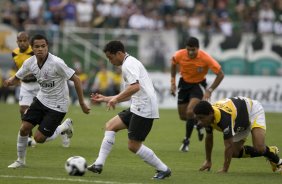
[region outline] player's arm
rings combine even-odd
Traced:
[[[218,171],[220,173],[224,173],[228,172],[228,171],[231,161],[233,153],[233,148],[232,150],[233,145],[233,141],[232,137],[228,139],[225,139],[224,142],[225,149],[224,154],[224,161],[223,168]]]
[[[174,97],[175,96],[176,88],[176,80],[177,66],[174,61],[175,58],[173,57],[171,61],[171,93]]]
[[[135,81],[137,82],[127,86],[124,91],[120,92],[118,95],[114,96],[113,97],[111,100],[109,100],[107,104],[108,108],[108,109],[112,108],[114,109],[116,104],[120,102],[126,101],[130,99],[132,95],[139,91],[140,89],[140,85],[138,81]]]
[[[211,86],[208,87],[205,92],[203,99],[206,100],[210,98],[212,93],[218,86],[220,84],[224,77],[224,74],[222,70],[220,70],[216,75],[216,77],[211,85]]]
[[[88,114],[90,110],[90,108],[85,104],[84,99],[83,91],[80,79],[78,77],[75,73],[70,79],[70,80],[74,82],[75,89],[78,96],[79,103],[84,113]]]
[[[213,131],[212,127],[207,127],[206,130],[205,147],[206,156],[206,160],[205,161],[199,170],[201,171],[205,171],[205,170],[209,171],[212,165],[212,161],[211,156],[212,158],[213,141]]]
[[[20,79],[15,76],[11,77],[9,79],[5,80],[3,84],[5,88],[6,87],[11,86],[18,84],[20,81]]]

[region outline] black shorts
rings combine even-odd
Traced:
[[[26,121],[34,125],[34,126],[39,125],[38,130],[44,135],[48,137],[52,136],[56,129],[61,123],[66,113],[59,112],[51,109],[45,106],[36,98],[35,97],[32,103],[22,118],[23,121]]]
[[[131,140],[140,141],[144,141],[149,133],[152,127],[154,119],[146,118],[139,116],[129,111],[131,110],[129,109],[123,111],[118,114],[121,119],[128,129],[128,138]]]
[[[207,85],[206,80],[204,80],[198,83],[188,83],[183,80],[183,78],[180,78],[178,86],[179,91],[178,92],[178,104],[182,104],[189,103],[189,102],[191,98],[195,98],[202,99],[204,94],[204,91]]]

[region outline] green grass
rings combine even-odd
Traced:
[[[104,167],[103,173],[99,175],[88,172],[82,177],[76,177],[68,176],[64,169],[64,164],[67,158],[71,156],[78,155],[85,157],[89,165],[93,162],[97,155],[104,132],[103,128],[106,121],[122,109],[107,112],[104,106],[93,106],[91,114],[87,115],[83,114],[79,107],[71,106],[67,117],[71,117],[74,121],[75,134],[72,140],[71,148],[62,148],[60,138],[51,142],[39,145],[34,148],[28,148],[27,153],[27,168],[13,170],[6,167],[16,159],[16,140],[17,134],[20,124],[20,120],[18,110],[18,105],[0,104],[0,184],[28,184],[32,183],[49,184],[58,183],[62,184],[73,183],[97,183],[118,184],[123,183],[127,184],[132,183],[175,183],[179,184],[188,183],[202,183],[217,184],[222,183],[235,184],[254,183],[258,184],[271,183],[280,183],[282,178],[282,174],[272,173],[270,166],[264,158],[244,159],[233,159],[228,174],[217,174],[216,171],[221,168],[223,161],[223,145],[222,134],[218,132],[215,133],[215,144],[213,154],[213,166],[211,172],[199,172],[198,170],[205,158],[204,147],[203,142],[198,142],[196,131],[194,131],[189,153],[182,153],[178,151],[182,139],[184,134],[184,124],[180,121],[176,110],[160,110],[161,119],[155,121],[153,128],[144,144],[153,149],[158,156],[172,169],[172,176],[164,181],[155,181],[150,178],[154,175],[154,169],[146,164],[127,149],[127,133],[125,130],[118,133],[116,137],[116,142],[112,151],[108,158]],[[267,121],[267,132],[266,141],[267,145],[276,145],[281,149],[282,147],[281,136],[282,124],[282,114],[274,113],[269,113],[266,115]],[[252,142],[249,138],[248,143]]]

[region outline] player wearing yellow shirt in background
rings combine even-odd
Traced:
[[[25,111],[26,111],[32,102],[34,97],[36,97],[37,94],[40,88],[35,77],[31,74],[29,74],[21,81],[19,98],[20,112],[22,118]],[[22,66],[26,59],[27,59],[34,55],[34,54],[31,47],[29,43],[29,35],[25,32],[19,32],[17,36],[17,42],[18,48],[14,49],[12,53],[12,56],[14,61],[17,68],[17,71]],[[32,132],[31,132],[28,139],[28,144],[29,146],[33,146],[37,143],[33,140],[32,136]]]

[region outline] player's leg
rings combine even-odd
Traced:
[[[8,168],[17,168],[24,167],[25,165],[26,151],[28,136],[30,132],[33,128],[35,126],[30,123],[25,121],[23,121],[19,132],[18,134],[17,141],[17,160],[15,162],[8,166]]]
[[[41,143],[51,141],[57,138],[62,132],[66,132],[70,131],[70,135],[69,138],[73,137],[72,136],[73,128],[72,120],[68,118],[61,124],[62,121],[65,116],[66,113],[62,112],[59,112],[48,108],[44,106],[44,111],[45,113],[43,118],[34,136],[36,142]]]
[[[88,165],[88,170],[89,170],[95,173],[101,173],[106,160],[109,154],[110,153],[115,141],[115,134],[120,130],[125,129],[127,128],[125,124],[122,121],[119,115],[122,113],[122,112],[118,115],[109,120],[106,124],[104,137],[101,144],[98,156],[94,163],[89,166]]]
[[[158,179],[163,179],[170,176],[171,175],[171,171],[166,164],[163,163],[154,152],[153,150],[141,143],[144,141],[151,130],[153,123],[154,119],[150,119],[141,117],[137,115],[133,114],[128,127],[128,149],[132,152],[139,156],[144,162],[152,166],[156,169],[157,173],[156,174],[153,178]]]
[[[275,146],[266,146],[265,143],[265,130],[261,128],[254,128],[252,131],[253,144],[256,151],[269,160],[272,167],[273,172],[278,171],[282,171],[282,159],[279,158],[278,153],[278,148]]]
[[[188,130],[192,129],[193,132],[193,130],[194,124],[192,127],[192,124],[187,122],[187,114],[186,114],[188,103],[183,103],[179,104],[178,102],[178,112],[180,120],[186,121],[185,122],[185,136],[179,149],[180,151],[187,152],[189,150],[189,146],[188,148],[190,142],[189,137],[190,137],[189,134],[187,138],[187,132],[192,132]]]

